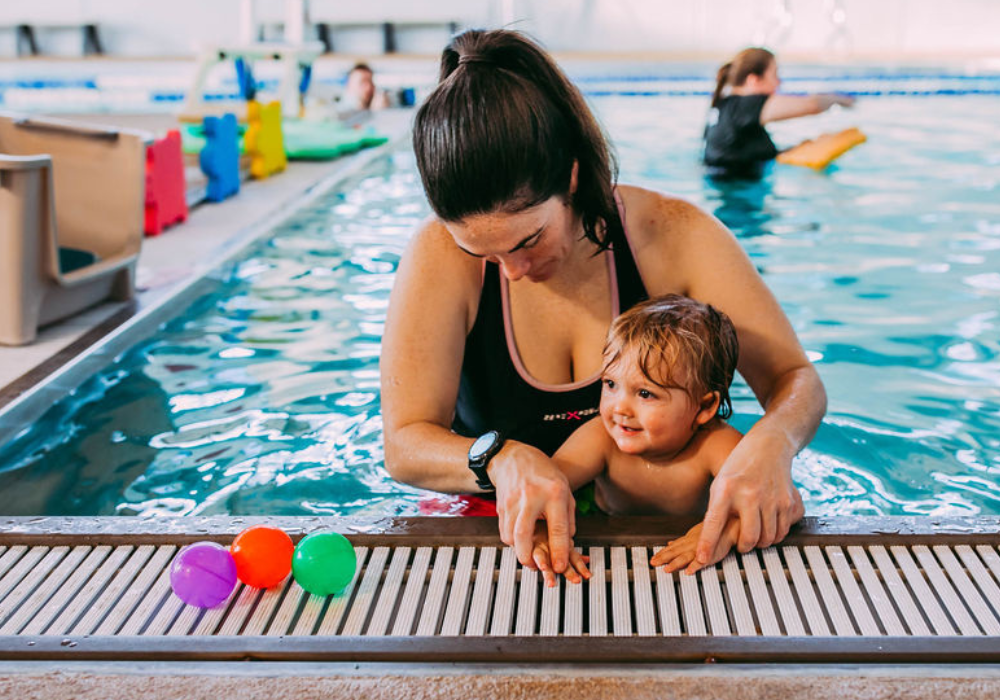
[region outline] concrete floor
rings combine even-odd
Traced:
[[[535,700],[575,698],[628,698],[632,700],[667,700],[671,698],[762,700],[842,700],[850,698],[903,700],[946,697],[950,700],[993,698],[1000,695],[1000,669],[992,666],[828,666],[806,665],[762,666],[741,665],[613,666],[574,666],[536,665],[528,668],[505,665],[410,665],[287,663],[150,663],[146,664],[17,662],[0,664],[0,697],[89,700],[146,697],[241,700],[245,698],[365,698],[371,700],[406,698],[523,698]]]

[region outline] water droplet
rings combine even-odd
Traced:
[[[62,640],[61,639],[60,645],[65,647],[69,646],[73,643],[71,639],[66,638]]]

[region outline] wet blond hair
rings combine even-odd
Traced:
[[[642,373],[651,382],[666,389],[677,388],[684,391],[697,403],[706,393],[715,392],[719,397],[718,417],[726,419],[733,415],[729,391],[738,361],[739,349],[735,328],[727,315],[711,306],[681,295],[668,294],[638,304],[617,318],[612,325],[604,350],[604,371],[618,363],[623,355],[635,352]]]

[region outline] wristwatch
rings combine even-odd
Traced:
[[[498,430],[491,430],[478,437],[469,449],[468,456],[468,467],[476,475],[478,487],[488,491],[495,491],[495,487],[487,475],[487,467],[490,459],[496,455],[504,445],[504,438]]]

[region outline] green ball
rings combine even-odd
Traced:
[[[328,595],[337,593],[350,583],[354,576],[357,565],[357,560],[353,546],[348,539],[338,533],[330,532],[312,533],[302,539],[295,548],[292,560],[292,571],[294,578],[305,591],[317,595]]]

